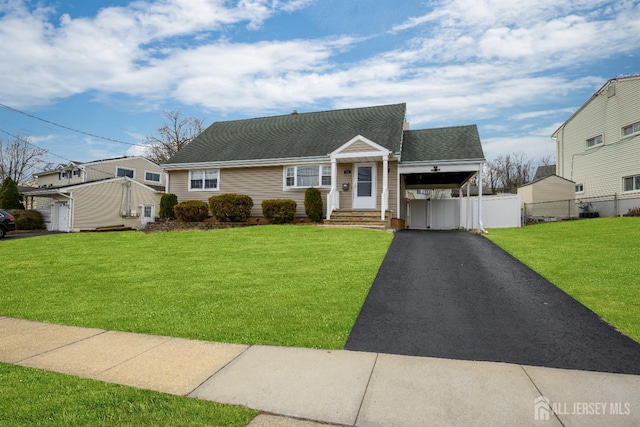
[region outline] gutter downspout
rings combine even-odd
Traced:
[[[479,191],[478,198],[478,227],[477,231],[479,234],[487,232],[484,230],[482,218],[482,203],[483,181],[483,171],[484,163],[480,163],[478,175],[478,193]]]
[[[68,197],[69,197],[69,205],[70,209],[69,210],[70,212],[68,220],[68,230],[69,232],[73,232],[74,219],[75,213],[74,201],[73,197],[73,193],[71,192]]]

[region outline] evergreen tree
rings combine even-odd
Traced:
[[[7,176],[3,181],[0,190],[0,208],[7,209],[24,209],[24,206],[22,202],[22,198],[19,192],[17,185],[11,177]]]

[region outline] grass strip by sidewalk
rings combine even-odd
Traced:
[[[602,218],[540,224],[517,229],[492,229],[487,237],[593,311],[606,321],[640,343],[640,271],[639,267],[640,253],[640,218]]]
[[[257,411],[243,408],[113,384],[30,368],[0,363],[0,424],[5,427],[30,425],[45,426],[111,426],[115,425],[138,426],[161,425],[170,426],[245,426],[257,415]]]
[[[188,231],[146,234],[140,232],[59,234],[1,242],[6,255],[0,282],[0,313],[4,315],[63,324],[233,343],[262,344],[338,349],[343,347],[392,239],[392,234],[370,230],[335,229],[312,226],[260,226],[210,231]]]

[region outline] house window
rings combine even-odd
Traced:
[[[69,171],[63,171],[60,175],[60,179],[64,179],[72,177],[71,176],[71,172]]]
[[[636,191],[640,190],[640,175],[635,175],[637,176],[624,177],[623,180],[623,191],[627,192],[630,191]]]
[[[74,169],[72,174],[73,174],[74,177],[79,177],[81,174],[81,170],[79,169]]]
[[[575,187],[575,192],[578,193],[584,192],[584,185],[582,184],[576,184]]]
[[[621,132],[623,137],[627,136],[640,132],[640,122],[637,122],[624,127],[623,126]]]
[[[161,181],[161,177],[159,173],[145,171],[145,181],[158,183]]]
[[[219,184],[219,170],[194,170],[190,171],[189,190],[218,190]]]
[[[601,145],[603,144],[603,139],[602,135],[599,135],[592,138],[586,140],[586,144],[587,148],[589,148]]]
[[[132,179],[134,178],[134,170],[132,169],[125,168],[121,167],[117,167],[116,170],[116,176],[119,177],[128,177]]]
[[[299,166],[291,166],[285,168],[285,188],[297,188],[320,187],[331,187],[331,167],[323,165],[301,165]]]

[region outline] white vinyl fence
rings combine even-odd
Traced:
[[[408,226],[412,229],[426,229],[439,230],[460,229],[473,229],[478,228],[478,197],[461,198],[435,199],[429,200],[421,199],[409,200],[408,219]],[[519,195],[506,195],[502,196],[482,196],[482,216],[484,228],[510,228],[521,227],[521,200]]]

